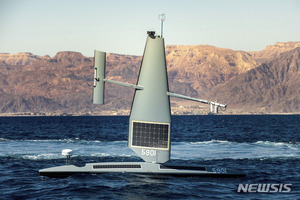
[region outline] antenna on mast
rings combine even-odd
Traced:
[[[161,37],[163,37],[163,23],[165,20],[165,13],[163,13],[158,16],[159,18],[160,21],[161,19]]]

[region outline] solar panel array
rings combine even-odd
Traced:
[[[169,139],[169,124],[154,123],[134,122],[133,121],[132,134],[132,146],[144,147],[168,149]]]

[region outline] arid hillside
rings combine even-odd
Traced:
[[[166,53],[170,91],[194,97],[203,98],[210,100],[219,100],[219,102],[229,104],[226,113],[299,113],[299,48],[300,42],[288,42],[286,43],[277,43],[259,52],[244,52],[204,45],[190,46],[174,45],[166,46]],[[33,113],[54,115],[61,114],[128,114],[134,91],[129,88],[125,88],[106,83],[106,105],[92,105],[93,76],[93,58],[87,57],[77,52],[59,52],[53,57],[47,56],[39,56],[28,53],[8,54],[4,53],[0,54],[0,113],[4,114],[9,113]],[[142,57],[138,56],[107,54],[106,78],[135,84],[137,79]],[[172,111],[177,114],[197,114],[206,113],[210,110],[207,105],[202,105],[176,99],[172,99]]]
[[[269,62],[265,63],[238,76],[231,81],[223,85],[220,85],[207,92],[208,97],[214,97],[217,99],[222,99],[228,103],[229,107],[235,108],[237,110],[242,110],[251,113],[251,112],[258,113],[256,112],[265,113],[299,113],[300,109],[300,47],[299,47],[289,51],[282,53]]]

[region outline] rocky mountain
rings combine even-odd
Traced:
[[[272,60],[246,72],[236,77],[231,81],[223,85],[220,85],[207,92],[207,97],[213,97],[217,99],[221,99],[228,103],[229,107],[245,111],[251,113],[299,113],[300,109],[300,46],[292,50],[282,53],[277,56]]]
[[[253,58],[261,63],[265,63],[272,60],[277,56],[284,52],[286,52],[294,49],[300,47],[300,42],[278,42],[273,45],[267,46],[264,50],[256,52],[252,52]]]
[[[239,74],[254,68],[258,65],[256,61],[252,59],[252,55],[246,52],[239,51],[235,51],[228,49],[219,48],[212,46],[203,45],[191,46],[180,46],[166,46],[166,56],[168,68],[168,72],[171,89],[173,89],[177,92],[192,96],[197,95],[198,91],[218,85],[229,81]],[[186,83],[191,87],[190,91],[186,91]],[[184,82],[185,86],[182,86]]]
[[[43,57],[35,56],[29,53],[22,53],[14,55],[5,54],[0,56],[0,100],[1,104],[0,109],[0,113],[15,112],[52,112],[56,111],[69,113],[84,112],[88,112],[96,107],[92,103],[93,75],[93,58],[88,58],[77,52],[59,52],[52,59],[48,56]],[[107,61],[107,73],[108,77],[120,80],[121,74],[126,74],[121,81],[132,81],[137,74],[141,59],[140,57],[108,54]],[[126,90],[121,90],[116,86],[112,86],[117,91],[107,92],[106,99],[108,104],[101,107],[101,110],[110,108],[111,99],[117,96],[127,95]],[[37,101],[44,106],[30,105],[29,104],[35,104]],[[108,83],[108,88],[111,87]],[[131,104],[127,103],[128,107]]]
[[[299,92],[298,88],[299,84],[299,66],[298,47],[300,42],[290,42],[288,43],[277,43],[259,52],[250,52],[236,51],[204,45],[191,46],[171,45],[166,47],[166,53],[170,91],[190,96],[212,100],[218,99],[221,103],[229,103],[229,113],[262,113],[276,112],[280,113],[293,112],[299,112],[298,106]],[[77,113],[82,114],[89,113],[112,114],[113,110],[120,114],[128,114],[134,90],[106,83],[105,99],[106,105],[92,105],[93,73],[93,58],[87,57],[77,52],[58,52],[54,57],[34,55],[30,53],[8,54],[0,54],[0,113],[16,113],[20,112],[57,114],[66,113],[72,114]],[[111,79],[135,84],[140,66],[142,57],[116,54],[107,54],[106,77]],[[174,113],[204,113],[209,111],[208,106],[196,104],[176,99],[171,99]]]

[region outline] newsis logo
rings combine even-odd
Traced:
[[[240,184],[239,183],[237,192],[240,193],[286,193],[291,192],[291,190],[292,184]]]

